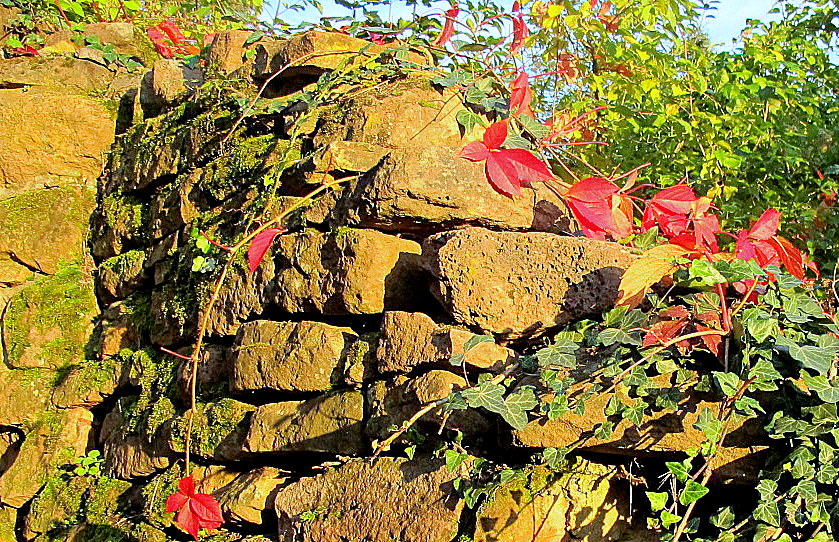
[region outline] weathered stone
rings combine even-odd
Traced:
[[[587,315],[598,314],[616,302],[621,275],[634,258],[628,250],[615,243],[537,232],[527,233],[497,232],[476,228],[466,229],[434,235],[425,241],[423,249],[423,264],[437,280],[434,293],[456,322],[509,338],[541,334]]]
[[[0,542],[20,542],[16,539],[15,530],[17,522],[17,509],[10,507],[0,507]],[[6,8],[0,8],[1,11]]]
[[[124,381],[124,377],[122,364],[117,362],[115,358],[106,358],[101,361],[89,360],[84,361],[81,365],[73,367],[55,386],[52,396],[52,402],[55,407],[63,409],[77,407],[92,407],[102,403],[105,399],[113,394],[119,384]]]
[[[660,411],[652,414],[638,427],[624,419],[615,424],[610,438],[602,439],[594,436],[594,428],[608,420],[606,413],[609,394],[598,394],[586,401],[586,409],[582,416],[569,411],[556,420],[538,419],[530,422],[523,430],[513,431],[513,443],[518,446],[531,447],[564,447],[573,443],[580,449],[624,455],[643,456],[658,452],[679,452],[700,446],[708,439],[703,432],[694,426],[701,412],[706,408],[716,412],[720,404],[706,400],[697,394],[681,397],[676,411]],[[734,414],[729,423],[730,431],[719,447],[712,464],[716,477],[736,480],[751,477],[759,470],[754,461],[746,461],[747,456],[756,459],[769,445],[762,428],[766,421],[756,418],[748,419]],[[629,397],[625,386],[621,383],[616,391],[624,404],[630,405],[639,399]],[[582,391],[582,384],[576,384],[567,392],[572,396]],[[669,386],[669,377],[658,377],[663,387]]]
[[[38,90],[47,90],[74,93],[83,95],[98,90],[105,90],[113,77],[113,73],[103,66],[89,61],[62,55],[36,56],[7,59],[0,63],[0,88],[12,89],[22,87],[34,87]]]
[[[71,182],[82,185],[90,184],[100,173],[104,155],[114,138],[114,120],[102,103],[87,97],[28,93],[18,89],[0,89],[0,133],[5,134],[0,140],[0,200],[24,191]],[[0,63],[3,67],[8,59]]]
[[[232,482],[217,490],[214,493],[225,516],[234,522],[239,523],[243,522],[261,525],[264,521],[263,514],[273,515],[274,500],[277,490],[285,483],[287,479],[281,470],[273,467],[260,467],[253,470],[239,475]]]
[[[230,387],[228,382],[231,369],[231,352],[229,348],[218,345],[210,345],[204,344],[198,362],[196,376],[196,390],[199,397],[210,396],[226,395]],[[177,383],[181,398],[186,402],[190,396],[191,364],[185,360],[177,367]],[[191,346],[179,350],[181,354],[187,356],[191,353]]]
[[[464,345],[476,335],[468,331],[436,324],[430,317],[423,313],[411,313],[399,311],[386,311],[382,320],[381,333],[376,354],[379,372],[409,372],[418,365],[433,364],[451,368],[450,359],[457,355],[463,355],[463,363],[469,366],[483,369],[498,370],[517,357],[514,351],[491,342],[481,342],[464,353]]]
[[[370,59],[387,47],[374,45],[367,41],[336,32],[310,31],[294,36],[288,40],[278,40],[262,41],[257,44],[253,75],[263,80],[285,66],[289,66],[282,74],[283,79],[289,79],[303,75],[318,76],[327,71],[333,70],[347,63],[360,62]]]
[[[146,439],[139,435],[127,433],[116,429],[104,442],[104,453],[108,470],[114,477],[127,480],[146,477],[169,467],[173,461],[173,454],[157,440],[153,443],[149,443]]]
[[[457,497],[450,481],[455,476],[448,472],[441,460],[419,457],[412,460],[384,457],[372,462],[368,459],[352,459],[342,465],[311,478],[304,478],[279,490],[274,504],[279,521],[279,538],[281,542],[323,542],[368,540],[378,542],[450,542],[456,533],[463,504]]]
[[[145,252],[141,250],[131,250],[102,262],[98,267],[97,280],[97,292],[103,301],[110,303],[116,300],[123,299],[132,293],[137,287],[141,285],[145,277]]]
[[[495,490],[491,498],[478,509],[474,542],[551,542],[561,540],[580,540],[588,542],[619,541],[628,527],[629,506],[622,503],[610,477],[613,468],[578,459],[574,464],[558,472],[551,471],[543,466],[529,468]],[[649,533],[651,540],[655,534]]]
[[[20,508],[36,494],[46,481],[53,468],[60,463],[85,454],[92,432],[93,413],[85,409],[71,409],[58,413],[52,412],[44,415],[41,422],[27,433],[13,464],[0,476],[0,504]]]
[[[399,427],[422,407],[429,403],[449,396],[453,391],[467,387],[464,378],[447,371],[433,370],[415,378],[409,378],[401,375],[390,381],[378,381],[369,386],[367,393],[370,415],[364,432],[372,439],[382,440],[391,434],[391,427]],[[493,425],[486,417],[474,410],[452,411],[447,422],[447,427],[461,430],[465,435],[483,437],[490,433]],[[436,429],[442,421],[442,414],[436,413],[425,416],[420,423],[429,425]]]
[[[49,407],[52,393],[51,385],[56,376],[52,371],[46,371],[39,369],[11,369],[3,362],[0,366],[0,426],[28,426],[32,421]]]
[[[355,455],[364,452],[366,448],[363,438],[363,398],[361,393],[356,391],[345,391],[325,395],[306,401],[289,401],[264,405],[257,408],[251,419],[246,441],[246,449],[251,452],[286,452],[297,451],[333,453]]]
[[[439,147],[412,146],[393,150],[372,171],[351,183],[336,195],[337,200],[331,220],[332,224],[347,224],[391,231],[419,233],[423,235],[464,226],[476,226],[506,230],[566,231],[570,230],[570,215],[568,209],[558,196],[542,183],[534,183],[530,189],[525,189],[522,198],[509,198],[496,192],[487,181],[483,163],[470,162],[459,157],[460,147]]]
[[[277,290],[276,303],[287,312],[315,312],[327,314],[375,314],[387,309],[397,309],[409,306],[417,299],[417,280],[419,244],[372,230],[340,229],[327,235],[311,229],[295,234],[281,236],[276,243],[275,256]]]
[[[37,274],[54,274],[62,265],[80,260],[83,253],[89,214],[94,205],[93,193],[87,190],[56,187],[58,188],[30,190],[0,201],[0,282],[10,285],[22,283]],[[0,153],[0,163],[5,158]],[[0,176],[2,176],[2,164],[0,164]]]
[[[479,137],[478,127],[467,133],[461,133],[462,128],[456,119],[458,112],[465,110],[457,93],[449,89],[440,91],[433,87],[427,76],[412,76],[405,79],[381,85],[355,97],[348,98],[337,104],[326,109],[314,137],[316,148],[335,141],[346,140],[373,144],[388,148],[433,146],[462,148],[466,143]]]
[[[196,466],[193,471],[196,484],[196,492],[212,494],[234,481],[242,473],[226,466],[216,465],[208,465],[204,466]]]
[[[232,461],[244,459],[247,455],[244,445],[249,437],[248,430],[249,422],[256,408],[252,405],[228,398],[224,398],[217,401],[199,404],[194,418],[191,451],[198,456],[219,461]],[[168,446],[176,453],[182,454],[188,423],[188,413],[172,420]]]
[[[224,75],[228,75],[246,65],[246,53],[249,49],[253,49],[256,45],[245,45],[246,40],[254,33],[252,31],[242,30],[225,30],[215,34],[207,56],[207,65],[218,71]]]
[[[124,349],[139,349],[141,345],[141,336],[139,327],[137,323],[137,316],[132,313],[137,309],[128,306],[123,302],[116,302],[103,311],[99,326],[97,350],[103,358],[113,357]]]
[[[89,337],[93,329],[92,320],[98,312],[91,278],[80,265],[70,265],[58,271],[55,275],[43,277],[24,288],[10,301],[3,315],[3,340],[5,347],[5,363],[16,368],[55,368],[82,363],[85,358]]]
[[[101,196],[93,216],[91,237],[92,243],[91,251],[94,257],[101,260],[119,255],[127,248],[141,244],[145,239],[147,235],[145,228],[148,223],[148,202],[143,198],[110,193],[106,194],[104,190],[100,190]]]
[[[313,160],[314,173],[351,172],[365,172],[376,166],[388,153],[388,149],[374,144],[351,141],[337,141],[330,144],[316,154]],[[315,178],[320,179],[316,174]]]
[[[231,391],[256,391],[270,389],[284,391],[324,391],[343,383],[347,356],[351,346],[357,339],[357,335],[349,328],[336,327],[316,322],[296,322],[255,321],[244,324],[239,330],[234,347],[235,355],[232,366]]]
[[[152,103],[163,106],[174,103],[180,98],[184,97],[190,90],[200,86],[203,81],[203,72],[197,68],[192,68],[175,59],[160,59],[155,62],[149,75],[151,79]]]

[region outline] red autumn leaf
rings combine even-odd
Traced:
[[[500,149],[501,145],[506,140],[508,131],[507,122],[503,120],[492,124],[485,131],[482,142],[472,142],[462,149],[460,157],[474,162],[485,160],[485,173],[490,184],[495,190],[503,195],[510,197],[521,195],[521,186],[526,183],[547,181],[555,178],[547,165],[526,149]]]
[[[647,347],[665,343],[677,337],[687,324],[687,318],[681,318],[676,320],[663,320],[656,323],[652,326],[643,339],[642,347]]]
[[[507,137],[508,133],[508,125],[506,120],[501,120],[490,125],[483,134],[483,142],[489,150],[494,150],[500,149]]]
[[[776,235],[780,225],[781,213],[773,209],[768,208],[764,212],[752,226],[748,232],[748,237],[752,239],[765,241]]]
[[[273,228],[269,228],[256,235],[252,240],[247,251],[247,256],[250,273],[253,273],[258,267],[277,235],[286,231],[285,229]]]
[[[581,180],[571,186],[565,196],[566,201],[586,237],[603,240],[609,235],[616,239],[626,237],[632,233],[632,207],[628,196],[621,194],[618,186],[608,179],[601,177],[589,177]]]
[[[163,32],[155,27],[151,27],[147,29],[147,35],[154,45],[158,53],[164,58],[174,58],[174,53],[173,48],[169,45],[167,37]]]
[[[174,44],[179,45],[187,42],[186,38],[174,22],[170,20],[166,19],[156,26],[157,29],[165,33]]]
[[[175,522],[197,540],[199,531],[203,529],[211,530],[220,527],[223,523],[222,513],[218,503],[214,497],[208,494],[196,493],[194,480],[190,475],[179,480],[179,491],[168,498],[166,504],[166,513],[178,512]]]
[[[40,54],[38,50],[33,47],[29,45],[25,45],[25,46],[7,49],[12,56],[37,56]]]
[[[523,45],[524,41],[529,35],[529,30],[525,21],[522,13],[517,12],[513,19],[513,39],[510,50],[513,53],[517,52]]]
[[[741,231],[737,236],[735,257],[745,260],[754,260],[762,267],[783,265],[789,273],[802,280],[805,275],[805,268],[809,268],[817,275],[819,274],[817,266],[802,252],[798,249],[787,239],[777,235],[780,224],[781,214],[772,208],[766,210],[750,229]]]
[[[445,20],[444,26],[442,32],[434,44],[438,46],[442,46],[446,44],[454,34],[454,21],[459,13],[459,9],[456,5],[444,12]]]
[[[644,231],[657,225],[670,242],[685,247],[703,252],[717,253],[718,249],[716,235],[720,229],[719,220],[711,211],[711,200],[706,197],[697,197],[692,188],[685,185],[677,185],[660,191],[647,201],[642,221]]]
[[[509,104],[509,108],[511,116],[516,116],[523,114],[535,118],[535,115],[531,109],[530,105],[532,100],[533,95],[528,76],[525,71],[521,71],[512,84]]]

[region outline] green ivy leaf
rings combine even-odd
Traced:
[[[445,461],[448,472],[455,472],[460,465],[469,457],[467,454],[461,453],[454,450],[445,450]]]
[[[690,472],[691,464],[690,459],[679,462],[666,462],[665,465],[670,472],[675,476],[678,481],[683,482],[688,478]]]
[[[528,422],[527,412],[534,408],[539,403],[532,387],[522,387],[507,396],[504,400],[504,410],[500,413],[504,419],[508,423],[515,429],[519,430],[524,429]]]
[[[631,335],[622,329],[612,328],[606,328],[598,333],[595,343],[604,346],[610,346],[617,343],[622,344],[626,344],[636,346],[641,346],[642,342],[640,338]]]
[[[651,507],[652,511],[656,511],[664,509],[667,503],[668,499],[668,493],[664,492],[649,492],[649,491],[645,493],[649,500]]]
[[[701,430],[709,441],[716,443],[720,436],[722,429],[722,423],[713,413],[710,408],[704,407],[694,424],[694,428]]]
[[[822,375],[812,376],[806,373],[803,374],[804,380],[811,392],[815,393],[821,400],[830,403],[835,403],[839,402],[839,386],[835,386],[828,381],[827,377]]]
[[[720,372],[714,371],[712,374],[717,384],[723,393],[728,397],[732,397],[739,391],[741,383],[740,379],[736,374],[729,372]]]
[[[752,515],[755,519],[776,527],[780,525],[780,515],[777,503],[773,501],[760,500],[758,503]]]
[[[662,527],[667,528],[674,524],[682,519],[682,517],[678,515],[673,514],[665,510],[661,510],[660,516]]]
[[[478,386],[466,389],[461,392],[463,397],[472,408],[484,408],[492,412],[500,414],[504,412],[506,408],[504,403],[503,396],[505,390],[503,386],[487,381]]]
[[[486,342],[495,342],[494,336],[490,335],[474,335],[468,339],[464,345],[464,352],[467,352],[479,344]]]
[[[537,351],[535,355],[541,367],[554,366],[572,368],[578,365],[576,353],[580,346],[579,344],[570,340],[556,338],[553,343]]]
[[[733,509],[730,505],[721,509],[709,518],[711,524],[723,530],[728,529],[733,526],[735,520],[735,516],[733,512]]]
[[[692,480],[688,480],[679,497],[679,502],[684,505],[687,505],[698,500],[704,496],[709,492],[708,488]]]
[[[551,469],[555,469],[561,465],[565,460],[568,452],[568,448],[545,448],[542,454],[542,458],[545,464]]]
[[[477,125],[484,126],[483,119],[475,113],[466,109],[461,109],[456,116],[456,120],[464,129],[467,134]]]
[[[524,129],[526,131],[536,139],[542,139],[550,133],[550,129],[546,126],[538,122],[538,121],[527,115],[522,114],[518,115],[517,119]]]

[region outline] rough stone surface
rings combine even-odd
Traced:
[[[291,322],[253,321],[240,327],[234,347],[235,355],[232,364],[231,391],[255,391],[271,389],[282,391],[325,391],[343,383],[347,357],[351,346],[357,339],[357,335],[349,328],[343,328],[315,322]]]
[[[0,200],[0,283],[7,285],[20,284],[37,274],[54,274],[62,265],[81,259],[86,238],[88,217],[94,205],[92,192],[82,189],[57,187],[46,189],[34,189]],[[0,162],[6,157],[0,151]],[[0,177],[4,174],[0,163]],[[0,117],[4,113],[0,105]],[[0,148],[4,144],[0,138]]]
[[[116,408],[106,416],[102,423],[99,439],[106,459],[106,467],[115,478],[128,479],[143,478],[156,473],[169,467],[173,460],[173,456],[162,440],[155,437],[152,442],[142,436],[125,431],[122,427],[125,423],[124,418]]]
[[[463,504],[457,497],[451,485],[452,475],[445,467],[442,460],[418,457],[413,460],[401,458],[380,458],[371,463],[369,459],[352,459],[338,467],[311,478],[305,478],[279,490],[275,502],[276,513],[279,519],[280,542],[345,542],[367,540],[379,542],[448,542],[454,538]],[[316,517],[310,521],[302,519],[299,515],[308,511],[316,511]]]
[[[423,406],[433,401],[447,397],[454,391],[467,387],[464,378],[450,372],[441,370],[433,370],[418,377],[410,378],[400,375],[390,381],[377,381],[368,387],[367,394],[370,416],[365,429],[366,433],[371,439],[382,440],[391,434],[391,427],[397,427],[410,418]],[[453,411],[447,422],[447,427],[461,430],[464,434],[474,437],[482,437],[490,433],[493,423],[475,410]],[[425,416],[420,423],[437,429],[442,420],[442,414],[436,413]]]
[[[0,200],[24,191],[70,181],[84,185],[89,184],[99,175],[104,154],[114,139],[114,120],[104,106],[94,99],[81,96],[38,94],[15,89],[0,89],[0,133],[5,134],[0,140]],[[4,60],[0,66],[4,66],[10,60]]]
[[[263,515],[269,516],[273,515],[273,507],[276,491],[288,480],[282,470],[271,467],[259,467],[238,476],[228,484],[214,492],[214,496],[216,497],[225,516],[234,522],[241,523],[241,522],[261,525],[264,521]]]
[[[354,455],[362,453],[366,448],[363,438],[363,395],[356,391],[345,391],[322,396],[306,401],[289,401],[264,405],[257,408],[251,419],[245,445],[248,452],[288,452],[295,451],[337,453]]]
[[[311,229],[301,233],[281,236],[275,246],[276,280],[277,284],[276,303],[287,312],[314,312],[328,314],[375,314],[387,309],[398,309],[409,305],[416,297],[419,245],[415,242],[371,230],[346,229],[324,234]]]
[[[179,60],[171,59],[158,59],[154,64],[150,73],[152,96],[148,98],[153,104],[162,105],[171,104],[186,95],[189,90],[198,87],[203,81],[203,71],[183,65]]]
[[[246,30],[227,30],[216,33],[207,56],[207,64],[221,73],[227,75],[246,65],[245,52],[257,46],[254,44],[246,47],[245,42],[254,33]]]
[[[319,147],[335,141],[348,140],[392,148],[435,146],[461,148],[468,142],[480,138],[480,126],[467,133],[461,133],[462,128],[456,119],[458,112],[465,109],[455,91],[435,89],[426,76],[412,76],[405,79],[385,84],[355,97],[348,98],[325,111],[320,125],[314,135],[314,144]]]
[[[456,322],[509,338],[514,338],[544,333],[587,315],[597,314],[614,305],[621,276],[634,257],[618,244],[538,232],[527,233],[499,232],[476,228],[466,229],[434,235],[426,240],[423,247],[423,264],[437,280],[435,294]]]
[[[336,194],[338,200],[331,222],[392,231],[417,233],[423,235],[464,226],[476,226],[507,230],[566,231],[570,229],[570,214],[559,197],[541,183],[534,183],[532,189],[524,189],[523,197],[512,199],[495,192],[487,181],[483,163],[470,162],[459,157],[460,147],[437,147],[412,146],[393,150],[374,169]]]
[[[553,472],[544,467],[534,467],[524,471],[520,476],[496,489],[491,498],[478,509],[474,542],[551,542],[563,540],[580,540],[588,542],[602,542],[623,540],[622,536],[627,527],[628,506],[622,504],[616,487],[612,485],[610,476],[613,468],[580,460],[563,472]],[[649,533],[651,539],[656,535]]]
[[[0,88],[6,88],[11,89],[23,87],[34,87],[38,90],[45,90],[85,94],[98,90],[106,89],[113,78],[113,73],[105,67],[94,62],[61,55],[41,55],[32,57],[22,57],[3,60],[0,64]]]
[[[119,384],[125,382],[122,365],[111,358],[107,358],[101,361],[90,360],[71,368],[55,386],[52,395],[52,403],[56,408],[92,407],[100,404],[113,394]]]
[[[430,317],[423,313],[412,313],[400,311],[386,311],[382,320],[381,334],[376,355],[379,372],[409,372],[415,367],[425,364],[433,364],[451,368],[450,358],[463,353],[463,362],[468,366],[483,369],[497,370],[514,360],[517,356],[514,351],[491,342],[481,342],[464,353],[464,345],[476,335],[461,329],[436,324]]]
[[[84,26],[84,36],[89,37],[96,37],[102,45],[112,45],[117,53],[135,58],[148,67],[159,57],[153,45],[143,30],[129,23],[120,22],[89,23]],[[62,46],[68,43],[72,44],[71,40],[75,35],[69,28],[48,35],[45,40],[46,50],[54,52],[67,51],[75,51]]]
[[[20,508],[36,494],[45,482],[50,470],[60,463],[84,455],[90,440],[94,415],[86,409],[72,409],[61,413],[51,413],[49,421],[41,423],[26,435],[14,462],[0,477],[0,504]]]

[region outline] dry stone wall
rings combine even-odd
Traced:
[[[96,26],[104,34],[151,68],[141,75],[118,74],[77,52],[0,61],[0,218],[8,234],[0,236],[3,312],[3,365],[0,369],[0,528],[0,540],[184,540],[163,508],[180,475],[189,400],[189,367],[160,347],[188,355],[224,254],[201,235],[230,245],[323,182],[347,181],[294,214],[259,268],[250,274],[243,259],[235,263],[209,319],[207,342],[196,373],[198,396],[191,451],[200,490],[217,496],[227,521],[221,540],[409,542],[644,539],[631,521],[626,484],[609,463],[583,460],[562,471],[527,466],[475,509],[465,506],[455,484],[474,460],[452,470],[433,452],[441,425],[462,434],[466,446],[499,463],[521,464],[540,447],[559,445],[585,434],[593,419],[556,429],[537,420],[515,434],[490,413],[475,410],[426,417],[381,458],[370,460],[375,445],[427,403],[470,385],[479,371],[501,372],[537,341],[569,322],[602,311],[615,301],[620,275],[634,257],[617,245],[576,237],[564,203],[550,191],[537,186],[515,201],[495,193],[486,181],[482,166],[456,158],[461,147],[478,136],[464,131],[454,118],[463,107],[456,95],[431,84],[425,55],[411,51],[403,68],[378,75],[368,68],[385,49],[340,34],[314,33],[245,45],[249,32],[223,32],[215,38],[204,74],[143,56],[144,44],[129,28]],[[295,92],[317,90],[320,75],[344,73],[348,82],[308,109]],[[627,434],[616,442],[591,442],[598,452],[626,455],[658,450]],[[103,475],[72,474],[73,461],[94,448],[104,454]],[[279,67],[296,64],[267,84],[263,107],[239,123],[242,107]],[[472,336],[491,333],[500,344],[482,343],[451,364]],[[22,116],[44,124],[26,128],[39,136],[15,139]],[[86,95],[92,88],[111,96],[112,109]],[[408,458],[402,448],[422,440]]]

